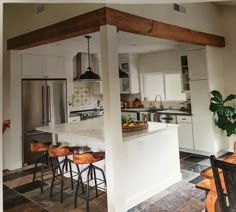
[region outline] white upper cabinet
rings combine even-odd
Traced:
[[[44,76],[50,78],[65,78],[65,64],[64,57],[49,56],[45,56],[44,59],[45,59],[45,63]]]
[[[44,59],[43,56],[37,55],[29,55],[23,54],[22,57],[22,78],[43,78],[44,63],[43,62]]]
[[[126,72],[129,76],[129,78],[125,79],[120,79],[120,87],[121,93],[139,93],[139,78],[137,60],[137,56],[135,55],[124,54],[120,54],[119,57],[119,69],[120,67],[122,71]]]
[[[189,50],[187,54],[188,56],[188,60],[189,76],[190,80],[197,80],[208,79],[207,65],[206,60],[206,50],[204,49],[196,49],[194,50]]]
[[[56,56],[48,56],[28,54],[23,54],[22,57],[22,78],[66,78],[64,57]]]

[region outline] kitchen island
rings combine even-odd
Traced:
[[[153,122],[149,122],[147,129],[131,132],[123,133],[124,150],[126,154],[127,165],[126,170],[126,193],[126,206],[127,210],[147,199],[177,182],[181,179],[178,139],[178,133],[177,129],[178,125],[174,124],[170,124]],[[58,134],[58,138],[59,142],[66,142],[71,144],[69,145],[88,146],[94,151],[100,151],[105,149],[103,122],[103,117],[97,118],[75,123],[68,123],[50,126],[38,127],[37,130]],[[104,160],[97,165],[104,169],[105,167]]]

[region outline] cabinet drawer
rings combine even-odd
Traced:
[[[177,115],[177,123],[192,123],[192,117],[190,116]]]

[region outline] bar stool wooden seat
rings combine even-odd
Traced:
[[[53,170],[53,165],[52,161],[49,156],[48,152],[51,142],[42,143],[38,141],[34,140],[33,140],[30,145],[31,152],[41,152],[44,154],[38,158],[35,163],[33,175],[33,180],[31,181],[35,182],[37,169],[39,163],[41,163],[41,192],[43,192],[43,188],[44,180],[43,176],[44,174],[44,164],[45,164],[49,165],[48,160],[50,160],[51,167]]]
[[[77,170],[76,172],[72,170],[72,167],[73,161],[67,157],[74,154],[73,153],[76,149],[77,151],[81,148],[79,147],[53,147],[53,146],[49,148],[49,155],[52,160],[57,159],[56,161],[57,163],[53,169],[53,174],[50,191],[50,197],[52,197],[53,190],[55,179],[59,176],[61,179],[61,183],[60,190],[61,194],[60,195],[60,199],[61,203],[63,202],[63,198],[64,180],[64,176],[67,172],[68,173],[70,174],[71,188],[72,190],[74,188],[73,177],[79,174],[80,172],[79,166],[76,164],[75,163]],[[79,183],[80,181],[82,185],[82,190],[83,188],[83,186],[81,176],[79,179]],[[60,158],[61,157],[65,157],[59,162],[58,158]],[[56,171],[59,170],[59,174],[57,175],[56,176]],[[76,175],[73,175],[73,173],[76,173]]]
[[[80,175],[79,173],[77,184],[75,193],[74,206],[76,209],[77,205],[77,198],[78,194],[79,186],[80,185],[79,180],[84,172],[87,171],[87,179],[86,184],[87,182],[87,186],[86,193],[87,191],[86,200],[86,204],[87,212],[89,212],[89,203],[90,199],[89,188],[90,190],[89,182],[92,180],[94,180],[96,195],[97,198],[98,196],[98,185],[102,183],[104,183],[106,188],[106,180],[104,172],[102,169],[94,165],[93,163],[100,161],[104,159],[105,159],[105,152],[88,152],[90,153],[77,154],[73,154],[73,160],[75,164],[80,164],[80,165],[84,164],[88,164],[89,165],[82,170],[81,169]],[[103,179],[98,179],[96,175],[96,171],[100,171],[102,173]],[[102,182],[98,184],[97,180],[99,180]]]

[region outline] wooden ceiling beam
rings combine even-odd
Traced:
[[[181,42],[200,45],[207,45],[219,47],[225,47],[225,41],[224,37],[197,31],[186,28],[181,27],[174,25],[168,24],[161,22],[142,17],[127,13],[109,8],[106,8],[106,23],[112,25],[117,26],[118,30],[137,34],[166,39]]]
[[[13,49],[20,50],[37,46],[66,39],[99,31],[101,25],[106,25],[105,8],[102,8],[97,10],[86,13],[57,23],[28,33],[12,38],[7,41],[7,45],[8,49]]]
[[[13,49],[20,50],[66,39],[99,31],[101,26],[107,24],[117,26],[118,30],[138,34],[181,42],[200,45],[207,45],[219,47],[225,47],[225,41],[224,37],[220,36],[197,31],[161,22],[138,16],[113,9],[105,7],[66,20],[40,29],[15,37],[8,40],[7,43],[8,50]]]

